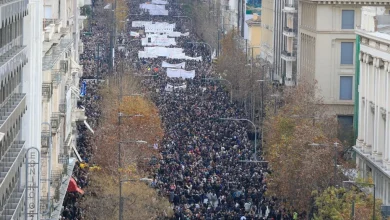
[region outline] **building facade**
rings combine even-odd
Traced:
[[[299,15],[298,48],[298,66],[297,71],[301,79],[313,80],[317,81],[318,89],[318,94],[327,106],[328,114],[337,116],[341,128],[340,139],[347,140],[353,139],[352,133],[354,106],[355,55],[356,51],[355,38],[355,27],[360,25],[362,4],[358,1],[329,1],[303,0],[299,2],[299,7],[298,11]]]
[[[247,20],[246,22],[248,26],[248,46],[249,51],[248,58],[250,59],[254,58],[255,59],[259,57],[260,53],[261,33],[262,29],[261,24],[261,16],[255,13],[254,12],[252,19]]]
[[[79,58],[79,54],[83,53],[83,45],[80,39],[80,31],[83,27],[83,17],[80,16],[80,9],[84,4],[84,0],[46,0],[44,3],[43,34],[42,51],[43,55],[42,62],[42,94],[41,147],[41,182],[40,211],[42,218],[58,219],[62,209],[62,205],[76,160],[82,160],[77,155],[76,145],[77,129],[76,122],[85,120],[84,110],[77,108],[77,101],[80,95],[79,84],[79,80],[82,75],[82,67],[78,65]]]
[[[281,64],[281,71],[276,72],[280,79],[281,83],[287,86],[292,86],[296,85],[297,79],[297,47],[298,19],[298,15],[297,11],[298,7],[298,1],[292,0],[285,0],[282,11],[282,19],[284,19],[282,32],[283,34],[283,48],[281,49],[281,53],[280,57],[282,61]]]
[[[360,50],[357,62],[359,62],[358,70],[356,74],[358,86],[356,99],[358,122],[357,124],[358,134],[355,148],[358,173],[361,178],[373,178],[376,188],[376,197],[382,199],[384,205],[390,206],[390,102],[390,16],[384,7],[363,7],[361,26],[356,29],[357,39],[357,45]]]
[[[268,65],[266,76],[270,79],[272,78],[272,68],[274,61],[274,40],[273,36],[274,28],[274,0],[263,0],[262,2],[261,25],[262,29],[261,33],[260,48],[260,58],[263,62],[263,63]]]

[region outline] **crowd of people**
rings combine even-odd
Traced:
[[[151,16],[139,8],[139,4],[145,3],[141,0],[132,0],[128,5],[133,16],[129,16],[127,27],[128,32],[119,34],[117,43],[125,46],[116,50],[118,56],[133,64],[135,75],[154,75],[158,77],[145,77],[141,84],[155,93],[153,100],[157,106],[164,125],[165,135],[158,148],[160,158],[152,174],[153,178],[151,185],[163,196],[168,197],[174,211],[173,219],[266,219],[285,220],[292,219],[287,210],[280,208],[278,199],[272,197],[268,198],[263,195],[267,189],[266,183],[268,170],[266,164],[253,161],[262,161],[260,148],[254,155],[254,142],[248,138],[247,122],[224,119],[229,118],[237,119],[246,117],[242,110],[230,101],[228,93],[218,82],[203,80],[214,75],[211,63],[212,51],[205,44],[194,44],[198,39],[191,29],[191,23],[184,19],[172,16],[184,16],[180,5],[173,0],[168,0],[169,16]],[[107,47],[99,46],[101,52],[97,52],[98,45],[109,45],[110,33],[110,26],[104,25],[103,1],[94,1],[94,19],[91,23],[93,35],[82,35],[85,49],[79,60],[83,68],[83,80],[88,80],[88,91],[79,103],[79,107],[85,108],[89,123],[93,128],[99,126],[99,110],[100,98],[98,94],[100,79],[109,74],[108,62],[109,52]],[[131,27],[131,22],[136,20],[141,21],[154,21],[176,23],[176,31],[191,33],[189,35],[176,38],[177,46],[183,48],[187,56],[202,56],[202,61],[170,59],[162,57],[154,59],[138,58],[137,50],[143,50],[140,41],[130,36],[130,31],[138,32],[140,28]],[[92,135],[84,125],[78,125],[79,136],[77,140],[77,147],[81,158],[87,163],[92,161],[93,151],[91,144]],[[63,219],[84,219],[83,212],[78,204],[81,196],[77,193],[67,193],[64,203]],[[185,70],[196,70],[196,75],[194,79],[167,78],[166,69],[161,67],[163,61],[174,64],[186,62]],[[78,164],[72,175],[81,189],[88,185],[88,169]],[[166,85],[187,85],[183,88],[178,88],[166,92]],[[120,59],[116,59],[116,67]]]

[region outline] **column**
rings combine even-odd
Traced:
[[[359,93],[358,101],[359,105],[358,107],[359,109],[358,129],[358,136],[356,142],[356,147],[361,148],[362,148],[364,139],[364,107],[365,103],[363,101],[362,97],[365,97],[364,91],[365,87],[364,84],[366,79],[365,78],[365,64],[363,61],[363,57],[364,53],[360,52],[359,56],[360,64],[360,74],[359,72],[360,79],[358,87]]]

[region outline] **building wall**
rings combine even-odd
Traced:
[[[251,49],[250,52],[251,54],[248,56],[252,56],[252,51],[253,49],[253,57],[256,58],[260,55],[261,48],[253,48],[251,47],[256,47],[260,46],[261,41],[261,37],[262,27],[259,25],[248,25],[249,29],[249,35],[248,33],[249,38],[248,41],[249,39]]]
[[[354,81],[354,61],[350,64],[341,64],[341,44],[345,42],[351,42],[354,48],[355,36],[354,29],[342,29],[342,10],[349,10],[354,11],[354,27],[360,26],[360,5],[350,4],[346,5],[342,4],[319,4],[308,1],[301,1],[299,8],[299,42],[298,71],[299,77],[317,81],[319,89],[319,96],[324,97],[324,103],[329,105],[329,114],[353,116],[353,88],[351,99],[344,100],[345,98],[340,98],[340,77],[346,78],[352,77],[352,84]],[[353,58],[354,49],[351,55]]]
[[[378,15],[383,15],[385,11],[384,8],[364,7],[362,13],[362,26],[356,30],[360,40],[360,49],[359,54],[360,66],[358,74],[360,78],[358,87],[359,95],[357,100],[359,116],[358,121],[358,136],[355,149],[357,153],[357,167],[360,177],[365,178],[372,177],[376,186],[376,194],[377,198],[381,198],[385,205],[390,205],[390,176],[388,173],[390,170],[390,81],[390,46],[389,33],[377,33],[377,23]],[[390,21],[390,16],[387,14],[387,20]],[[390,22],[387,22],[387,26],[390,26]]]
[[[268,62],[272,64],[273,62],[273,42],[274,18],[274,0],[263,0],[262,3],[262,15],[261,13],[262,25],[261,38],[260,43],[261,47],[261,51],[260,55],[262,59],[267,60]]]
[[[22,85],[23,93],[27,93],[27,104],[28,108],[22,120],[22,139],[26,141],[26,147],[34,147],[41,150],[41,118],[42,88],[42,75],[40,74],[42,70],[42,44],[37,42],[42,42],[42,16],[43,8],[42,1],[32,0],[28,4],[29,12],[24,21],[24,27],[25,35],[23,40],[29,54],[29,60],[24,69],[24,75]],[[35,191],[33,198],[29,198],[28,202],[29,206],[28,212],[38,212],[40,192]],[[40,180],[40,176],[38,176],[38,171],[34,176],[30,174],[29,179],[29,184],[33,185],[32,179],[35,179],[35,184],[38,184]],[[32,151],[29,156],[30,162],[36,152]],[[23,170],[23,176],[25,175],[25,171]]]

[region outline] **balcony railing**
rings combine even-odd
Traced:
[[[66,113],[66,109],[67,105],[66,104],[66,100],[65,99],[61,99],[60,101],[59,108],[59,112],[62,113]]]
[[[1,24],[7,23],[6,22],[6,20],[10,20],[17,16],[23,15],[24,17],[27,13],[27,5],[28,1],[22,0],[0,0],[1,21]],[[0,26],[2,28],[4,27]]]
[[[56,70],[55,70],[54,74],[53,72],[51,76],[52,78],[52,84],[55,86],[53,87],[57,87],[61,82],[62,78],[62,73],[60,71]]]
[[[48,130],[45,130],[41,131],[41,144],[42,148],[47,148],[49,147],[50,135],[51,135],[49,131]]]
[[[42,96],[44,100],[48,100],[52,97],[53,93],[53,84],[51,83],[42,83]]]
[[[62,56],[65,52],[69,50],[72,45],[73,41],[72,39],[61,39],[60,43],[58,45],[54,46],[50,49],[53,51],[51,53],[44,56],[43,58],[43,62],[42,67],[43,71],[49,70],[53,68],[60,60]]]
[[[8,190],[11,190],[8,188],[13,181],[13,179],[15,176],[25,157],[24,141],[21,141],[15,140],[11,145],[5,154],[0,162],[0,195],[5,195]]]
[[[290,13],[297,13],[297,11],[294,4],[285,4],[284,9],[283,7],[283,12]]]
[[[51,123],[52,133],[57,133],[58,128],[59,129],[62,119],[62,113],[52,113],[51,119]]]
[[[294,37],[296,36],[295,31],[295,29],[287,27],[286,26],[283,30],[283,35],[287,36],[288,37]]]
[[[27,50],[25,46],[15,46],[11,48],[13,49],[8,50],[3,54],[0,57],[0,75],[1,79],[5,79],[12,72],[18,68],[22,67],[27,61]]]
[[[294,53],[289,52],[285,51],[282,51],[281,56],[282,59],[288,62],[296,61],[296,54]]]
[[[5,133],[7,133],[8,129],[23,115],[26,109],[26,94],[22,93],[14,93],[0,109],[0,132]]]
[[[15,186],[10,196],[6,202],[6,203],[2,212],[1,213],[0,219],[4,220],[8,220],[19,219],[19,216],[21,212],[24,208],[25,190],[24,188],[19,188],[19,181],[15,183]]]

